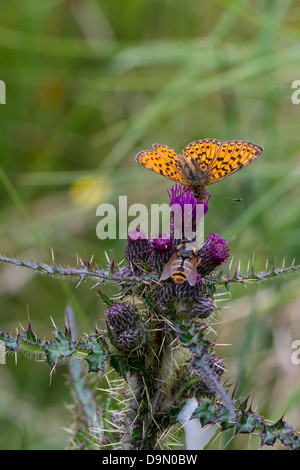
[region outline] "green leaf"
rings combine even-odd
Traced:
[[[55,367],[61,357],[69,357],[75,352],[75,348],[72,342],[70,334],[66,329],[65,333],[59,330],[55,330],[55,337],[58,342],[46,342],[44,348],[46,355],[47,361],[51,369]]]
[[[254,413],[252,414],[245,412],[239,417],[237,424],[236,425],[236,434],[249,434],[255,432],[253,431],[259,427],[260,427],[260,422],[258,416]]]
[[[114,304],[114,302],[108,297],[99,290],[98,291],[98,292],[101,298],[105,304],[109,307],[113,306]]]
[[[260,433],[261,441],[261,445],[267,445],[272,446],[275,444],[276,440],[276,435],[274,435],[272,431],[269,430],[267,425],[265,425],[263,430]]]
[[[116,354],[111,354],[110,357],[110,363],[111,365],[116,371],[120,376],[124,378],[128,369],[127,363],[126,362],[120,355]]]
[[[19,345],[19,340],[18,338],[14,338],[6,333],[0,332],[0,341],[1,341],[5,344],[6,348],[10,351],[16,351]]]
[[[200,420],[202,426],[204,426],[208,424],[214,423],[216,418],[216,411],[214,405],[210,402],[202,401],[194,412],[193,417],[198,417]]]
[[[90,336],[87,341],[86,346],[90,351],[86,359],[89,365],[89,372],[96,372],[100,371],[104,372],[105,365],[104,362],[108,355],[107,346],[103,338],[99,334],[94,336]]]
[[[108,355],[107,345],[103,337],[99,334],[88,337],[87,341],[79,342],[81,341],[73,342],[68,328],[63,332],[57,329],[55,331],[55,341],[43,341],[37,338],[34,332],[30,328],[23,333],[19,334],[15,338],[6,333],[0,332],[0,339],[5,345],[8,350],[13,351],[28,351],[40,354],[45,354],[47,362],[52,370],[61,359],[73,356],[77,358],[84,359],[89,363],[89,372],[93,372],[104,371],[105,366],[104,362]]]

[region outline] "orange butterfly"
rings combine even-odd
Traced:
[[[206,186],[221,180],[246,166],[260,156],[263,151],[262,147],[253,143],[245,141],[230,141],[222,143],[215,139],[203,139],[188,144],[184,149],[182,155],[177,154],[174,150],[164,145],[153,144],[154,150],[140,152],[136,157],[136,161],[146,168],[184,185],[189,189],[193,190],[195,197],[201,201],[205,198],[204,190]]]

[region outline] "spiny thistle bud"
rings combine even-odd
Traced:
[[[213,312],[215,310],[215,306],[213,301],[211,298],[203,296],[204,297],[201,297],[193,303],[189,310],[189,314],[193,317],[202,318],[206,318],[210,316]]]
[[[130,328],[125,331],[124,331],[117,335],[117,341],[120,347],[125,350],[130,350],[134,349],[141,344],[141,331],[139,328],[135,329]]]
[[[174,253],[175,249],[174,243],[171,237],[166,234],[160,234],[158,238],[154,238],[151,240],[152,248],[150,258],[150,263],[152,268],[161,273],[164,267],[164,266],[169,260],[173,253]]]
[[[175,285],[173,281],[165,281],[161,286],[156,292],[153,299],[156,307],[161,313],[166,313],[172,310],[174,303],[176,299]]]
[[[226,242],[223,238],[216,234],[210,234],[201,247],[196,255],[201,257],[201,262],[198,267],[198,272],[205,276],[210,273],[223,263],[226,262],[229,256],[229,249]]]
[[[145,234],[139,230],[134,230],[130,232],[128,238],[128,242],[125,251],[125,255],[128,262],[135,266],[137,266],[141,260],[143,263],[148,263],[150,257],[151,249],[151,242],[147,239]]]
[[[193,302],[198,299],[199,299],[201,295],[203,292],[204,287],[204,283],[201,275],[199,273],[198,276],[196,284],[192,286],[187,282],[185,282],[181,284],[176,284],[175,289],[176,295],[180,300],[185,301],[189,301]]]
[[[110,326],[117,332],[122,332],[126,330],[136,324],[139,318],[137,314],[137,308],[130,304],[116,303],[108,309],[107,315],[107,319]]]

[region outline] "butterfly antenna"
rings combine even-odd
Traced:
[[[235,202],[242,202],[243,199],[239,198],[241,199],[235,199],[230,197],[215,195],[211,195],[212,197],[223,198],[231,200]]]

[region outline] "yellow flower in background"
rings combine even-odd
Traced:
[[[85,176],[84,177],[78,178],[70,189],[70,197],[72,201],[75,205],[82,206],[89,206],[89,207],[97,205],[103,201],[103,200],[107,200],[111,192],[111,187],[107,179],[101,177]]]

